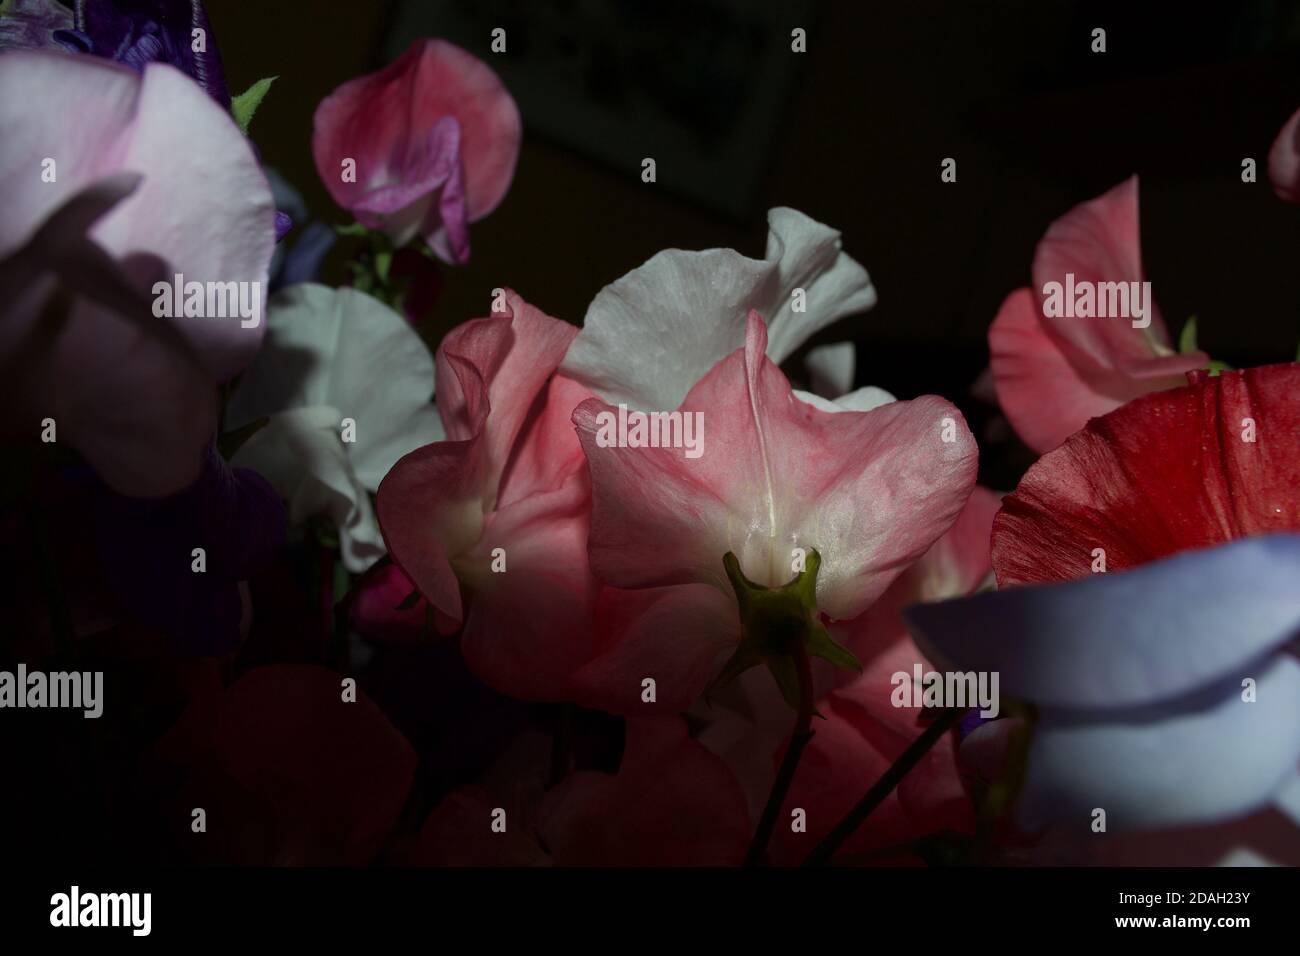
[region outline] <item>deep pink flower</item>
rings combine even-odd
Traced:
[[[6,385],[5,427],[28,436],[40,435],[43,418],[55,419],[58,439],[79,449],[114,490],[134,496],[163,496],[185,489],[197,479],[215,424],[216,386],[244,368],[262,341],[264,322],[246,327],[240,316],[155,318],[152,284],[182,274],[185,282],[249,282],[261,317],[274,241],[274,207],[269,187],[245,138],[228,115],[185,76],[170,66],[149,64],[142,76],[109,61],[56,53],[17,51],[0,55],[0,121],[6,145],[0,156],[0,178],[6,185],[6,211],[0,219],[0,360]]]
[[[1104,414],[1145,393],[1180,386],[1185,373],[1209,363],[1204,353],[1175,354],[1154,299],[1149,303],[1148,327],[1140,328],[1126,317],[1046,317],[1043,306],[1043,290],[1048,282],[1065,283],[1071,273],[1075,284],[1144,282],[1139,235],[1138,179],[1135,175],[1099,197],[1077,206],[1052,224],[1037,247],[1032,269],[1033,287],[1015,290],[1004,302],[989,332],[992,374],[1002,409],[1021,438],[1035,450],[1044,453],[1084,426],[1089,419]]]
[[[461,265],[469,258],[468,224],[487,216],[502,200],[512,180],[522,134],[521,120],[515,102],[491,68],[467,52],[441,39],[415,41],[403,56],[380,71],[344,83],[320,103],[314,117],[313,152],[319,175],[333,198],[368,228],[382,230],[399,246],[420,234],[443,261]]]

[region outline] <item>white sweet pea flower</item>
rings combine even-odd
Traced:
[[[433,398],[435,361],[422,340],[403,318],[373,297],[355,290],[305,283],[286,288],[269,302],[265,344],[243,378],[228,410],[229,426],[235,429],[265,416],[271,420],[239,449],[232,463],[260,471],[289,502],[291,523],[319,515],[328,516],[339,530],[342,560],[349,571],[361,572],[386,551],[369,497],[395,462],[408,452],[445,437]]]
[[[693,386],[719,361],[745,344],[746,315],[756,309],[768,326],[767,356],[779,365],[815,333],[840,318],[870,309],[877,296],[866,270],[841,250],[840,233],[790,208],[770,210],[766,258],[757,261],[730,249],[662,251],[597,294],[561,368],[562,373],[588,386],[611,403],[648,411],[676,409]]]

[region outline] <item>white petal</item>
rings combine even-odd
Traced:
[[[312,406],[274,415],[268,424],[248,439],[235,455],[232,464],[260,472],[289,504],[289,520],[296,525],[316,516],[327,516],[339,531],[341,560],[350,572],[361,573],[386,552],[367,491],[355,473],[337,427],[339,412],[326,406]]]
[[[331,289],[311,282],[291,286],[275,296],[268,310],[266,344],[245,375],[228,411],[232,428],[260,417],[298,407],[325,406],[338,410],[337,431],[348,417],[355,422],[355,441],[344,446],[362,485],[373,491],[396,460],[412,450],[443,438],[441,423],[431,400],[434,388],[434,361],[424,343],[406,320],[373,297],[352,289]]]
[[[852,388],[855,372],[855,345],[851,342],[840,342],[811,349],[805,357],[805,364],[811,380],[811,390],[824,398],[834,399],[845,394]]]
[[[877,296],[865,269],[841,251],[839,233],[790,208],[771,209],[766,259],[756,261],[727,248],[701,251],[666,250],[600,291],[587,311],[583,329],[572,346],[561,369],[613,403],[649,411],[676,409],[694,384],[721,359],[743,345],[747,314],[753,308],[768,322],[768,356],[780,363],[817,331],[837,319],[872,307]],[[794,312],[794,290],[803,289],[804,312]]]

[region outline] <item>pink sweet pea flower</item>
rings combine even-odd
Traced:
[[[734,646],[741,625],[722,556],[734,552],[745,576],[758,585],[782,586],[792,578],[796,548],[822,555],[815,596],[819,612],[834,622],[856,618],[955,521],[974,484],[977,453],[974,440],[956,408],[934,396],[880,405],[869,411],[825,411],[797,397],[779,368],[766,357],[766,328],[757,313],[750,313],[744,346],[721,361],[692,388],[678,411],[703,418],[701,455],[684,448],[622,446],[599,435],[616,409],[595,397],[579,405],[573,415],[590,469],[593,495],[589,548],[593,572],[605,584],[618,589],[669,589],[660,595],[646,594],[642,611],[660,619],[654,627],[626,614],[618,627],[636,642],[623,650],[620,666],[592,663],[603,687],[586,686],[586,693],[601,692],[602,705],[625,712],[640,695],[642,678],[671,673],[676,684],[664,690],[673,701],[694,701],[714,673],[719,652]]]
[[[820,661],[813,662],[818,712],[825,718],[812,721],[816,735],[804,753],[788,804],[807,810],[807,831],[797,834],[778,827],[771,852],[775,861],[799,863],[924,728],[917,709],[892,707],[893,675],[902,671],[911,680],[916,663],[926,672],[931,666],[909,635],[901,613],[909,604],[967,596],[992,582],[991,529],[1001,496],[977,485],[952,527],[918,560],[906,569],[874,604],[852,621],[830,625],[831,635],[854,653],[864,668],[861,674],[834,669]],[[731,690],[719,694],[722,707],[697,713],[712,722],[701,734],[700,741],[725,759],[745,788],[753,814],[760,813],[790,735],[790,713],[769,676],[756,670],[742,675]],[[969,803],[958,774],[951,735],[941,739],[934,750],[847,845],[846,852],[868,852],[903,843],[947,824],[969,822]]]
[[[5,130],[0,179],[6,184],[5,215],[0,218],[0,360],[7,391],[3,426],[26,437],[38,435],[44,418],[55,419],[58,439],[78,449],[114,490],[134,496],[169,496],[197,479],[215,426],[216,386],[244,368],[261,343],[267,274],[275,240],[273,197],[248,142],[228,115],[185,76],[170,66],[150,64],[141,75],[109,61],[57,53],[17,51],[0,56],[0,126]],[[153,283],[172,283],[177,273],[190,282],[249,283],[259,320],[195,316],[157,317]]]
[[[399,246],[420,234],[444,262],[463,265],[469,258],[468,224],[486,216],[501,202],[512,180],[522,134],[521,119],[514,101],[492,69],[471,54],[441,39],[425,39],[414,42],[403,56],[380,71],[344,83],[320,103],[315,114],[312,146],[318,173],[332,197],[366,227],[383,231]]]
[[[448,440],[424,446],[400,459],[380,485],[376,504],[380,525],[390,554],[431,605],[438,629],[447,634],[463,623],[460,647],[471,669],[494,688],[514,696],[546,700],[566,700],[570,673],[587,658],[595,587],[588,569],[586,545],[590,493],[582,453],[569,421],[572,409],[591,393],[554,373],[577,330],[574,326],[547,316],[507,289],[501,312],[463,324],[447,335],[436,354],[437,402]]]
[[[1001,407],[1020,437],[1037,452],[1049,451],[1088,422],[1145,393],[1181,386],[1186,372],[1206,365],[1209,359],[1202,353],[1176,354],[1153,298],[1148,304],[1147,327],[1140,328],[1128,317],[1047,317],[1044,313],[1044,288],[1049,281],[1065,284],[1070,273],[1077,288],[1082,283],[1140,283],[1144,280],[1139,239],[1138,179],[1135,175],[1103,195],[1078,206],[1052,224],[1037,247],[1032,269],[1033,287],[1015,290],[1004,302],[989,331],[992,373]]]

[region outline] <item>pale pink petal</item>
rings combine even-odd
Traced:
[[[1144,393],[1182,385],[1186,371],[1204,366],[1208,360],[1203,354],[1153,356],[1130,363],[1128,375],[1113,368],[1107,371],[1083,370],[1071,362],[1072,351],[1049,333],[1047,322],[1080,323],[1111,322],[1104,319],[1046,319],[1040,314],[1038,301],[1031,289],[1018,289],[1007,297],[989,331],[992,375],[1001,408],[1021,438],[1037,452],[1050,451],[1093,418],[1104,415]]]
[[[785,584],[792,576],[794,548],[818,549],[823,559],[818,582],[818,607],[833,618],[851,618],[867,606],[955,520],[974,483],[977,451],[958,410],[934,396],[885,405],[868,412],[825,413],[796,398],[780,370],[764,355],[766,340],[762,319],[751,313],[746,346],[719,363],[689,394],[680,411],[703,415],[703,454],[692,460],[684,448],[600,447],[601,414],[618,412],[594,398],[573,413],[593,480],[592,561],[596,575],[615,587],[649,587],[692,582],[711,583],[729,593],[722,565],[723,554],[735,552],[749,579],[767,585]]]

